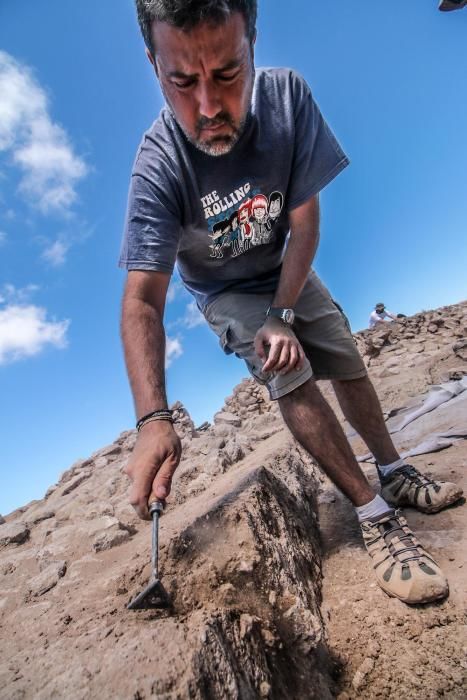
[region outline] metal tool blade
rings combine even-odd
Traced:
[[[152,517],[152,571],[150,580],[147,586],[127,605],[127,609],[135,610],[140,609],[167,608],[171,606],[170,598],[159,578],[158,567],[158,533],[159,517],[163,510],[163,504],[159,502],[155,502],[150,505],[149,510]]]

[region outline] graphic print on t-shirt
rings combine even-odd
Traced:
[[[231,257],[236,257],[247,251],[252,247],[269,243],[272,237],[274,224],[278,220],[283,206],[284,198],[282,193],[274,190],[268,197],[262,193],[251,189],[250,183],[246,183],[221,199],[216,190],[201,198],[201,201],[208,226],[210,240],[209,245],[211,258],[222,258],[230,252]]]

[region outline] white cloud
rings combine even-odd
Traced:
[[[62,241],[57,240],[47,248],[43,251],[42,258],[47,262],[53,266],[56,267],[60,266],[64,264],[66,260],[66,255],[70,245]]]
[[[180,340],[177,338],[172,338],[168,336],[166,338],[166,350],[165,367],[168,368],[172,363],[176,359],[180,357],[183,353],[183,349]]]
[[[47,95],[26,66],[22,65],[7,53],[0,50],[0,150],[10,153],[12,162],[18,166],[22,173],[19,189],[33,205],[45,214],[53,211],[68,215],[77,198],[76,189],[77,182],[86,175],[88,169],[84,160],[75,154],[64,129],[52,120],[49,114]]]
[[[179,329],[190,330],[205,323],[205,318],[199,310],[194,300],[187,304],[184,315],[179,317],[175,320],[167,323],[167,328],[173,330]]]
[[[184,288],[180,280],[172,279],[169,285],[167,293],[167,302],[169,303],[173,302]]]
[[[1,246],[5,242],[7,238],[7,234],[3,231],[0,231],[0,244]]]
[[[17,305],[10,305],[0,310],[0,365],[27,357],[39,354],[48,344],[58,348],[64,348],[67,344],[66,334],[69,324],[69,320],[59,321],[52,321],[47,319],[47,309],[32,305],[21,306]]]
[[[39,286],[32,284],[30,284],[22,288],[17,288],[13,285],[9,283],[5,283],[0,290],[0,303],[13,305],[20,305],[29,303],[30,298],[35,292],[39,290]]]
[[[203,324],[205,321],[204,317],[198,308],[195,301],[191,301],[187,306],[185,315],[181,321],[181,324],[185,326],[187,329],[191,329]]]

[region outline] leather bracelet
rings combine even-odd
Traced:
[[[148,423],[156,421],[167,421],[173,424],[174,422],[173,418],[169,416],[154,416],[147,419],[141,423],[137,429],[138,432]]]
[[[160,409],[147,414],[142,417],[137,421],[136,426],[138,432],[144,424],[150,420],[167,420],[173,423],[173,412],[169,409]]]

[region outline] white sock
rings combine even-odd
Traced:
[[[355,507],[358,519],[360,523],[370,519],[372,520],[389,511],[393,510],[391,506],[387,504],[381,496],[377,494],[370,502],[362,506]]]
[[[378,465],[378,468],[380,472],[383,476],[387,476],[395,470],[404,466],[404,461],[401,457],[399,459],[392,463],[385,465]]]

